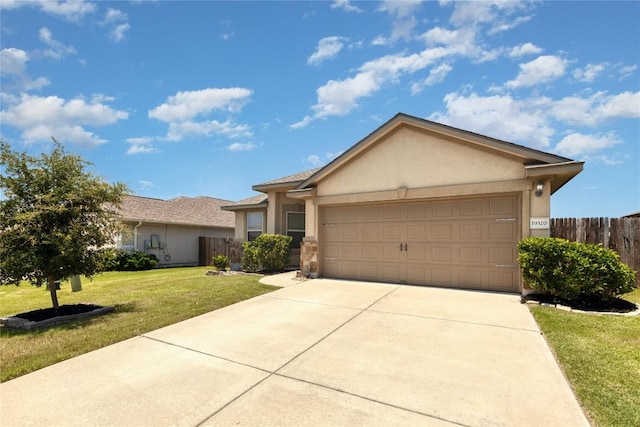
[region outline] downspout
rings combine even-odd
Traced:
[[[142,221],[139,221],[137,225],[134,226],[134,231],[133,229],[134,235],[134,250],[138,250],[138,232],[137,234],[138,226],[139,228],[142,224]]]

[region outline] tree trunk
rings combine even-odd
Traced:
[[[51,275],[50,274],[47,278],[53,308],[58,309],[59,305],[57,297],[57,291],[55,281],[55,276]]]

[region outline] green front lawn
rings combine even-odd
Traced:
[[[547,341],[553,350],[581,403],[594,424],[600,426],[640,426],[640,316],[631,317],[572,313],[548,307],[532,306],[531,310]],[[640,303],[640,288],[624,297],[636,303]]]
[[[63,284],[58,294],[60,304],[88,303],[115,306],[115,311],[106,315],[74,322],[39,331],[19,331],[0,328],[0,381],[6,381],[61,361],[225,306],[272,291],[278,288],[259,283],[260,276],[204,276],[207,267],[161,269],[139,272],[111,272],[95,277],[93,281],[82,279],[83,291],[72,293],[68,282]],[[40,288],[26,284],[18,286],[0,286],[0,318],[36,309],[52,307],[50,297],[44,286]]]

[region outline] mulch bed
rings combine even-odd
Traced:
[[[5,327],[28,330],[49,327],[74,320],[86,318],[101,315],[115,310],[113,306],[102,306],[91,304],[75,304],[73,305],[62,305],[57,308],[52,308],[40,309],[18,314],[8,317],[0,319],[0,323]]]
[[[523,297],[523,301],[534,301],[542,304],[557,305],[568,307],[572,309],[590,312],[621,313],[629,313],[638,309],[637,305],[629,301],[619,298],[615,298],[609,301],[603,301],[597,298],[582,298],[574,300],[568,300],[550,295],[538,294],[531,294]]]

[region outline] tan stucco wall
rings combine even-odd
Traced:
[[[146,253],[155,255],[158,258],[160,266],[177,265],[198,265],[199,259],[199,243],[198,239],[200,236],[215,237],[233,237],[234,231],[230,229],[207,227],[187,226],[156,224],[145,223],[137,228],[137,245],[136,249]],[[145,240],[150,240],[153,234],[158,235],[160,241],[165,243],[165,249],[154,248],[152,249],[145,249],[144,244]],[[170,254],[171,260],[164,259],[166,254]],[[135,224],[129,224],[132,229]]]
[[[343,168],[339,169],[318,184],[317,191],[318,196],[322,196],[390,190],[395,190],[402,187],[415,188],[493,182],[523,179],[525,175],[524,168],[521,162],[455,141],[443,139],[427,133],[408,128],[400,128],[374,145]]]

